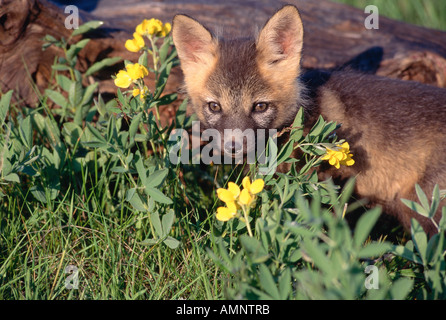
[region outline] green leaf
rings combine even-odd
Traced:
[[[144,161],[139,151],[137,151],[135,155],[136,155],[135,165],[137,172],[142,184],[145,185],[147,180],[147,170],[145,166],[144,165]]]
[[[44,128],[47,133],[48,137],[49,140],[53,142],[54,146],[60,144],[60,131],[57,124],[54,120],[49,117],[44,117],[46,118],[40,117],[36,117],[37,113],[34,118],[37,123],[38,121],[43,119],[44,124]]]
[[[319,246],[317,246],[310,240],[305,239],[302,244],[302,248],[306,253],[313,261],[314,263],[320,270],[328,275],[331,275],[333,271],[332,268],[332,263],[328,258],[323,249]]]
[[[45,90],[45,95],[49,98],[55,103],[60,106],[64,109],[67,107],[68,103],[65,97],[60,93],[56,91],[48,89]]]
[[[293,122],[292,127],[293,128],[296,130],[299,130],[296,128],[299,128],[303,126],[304,122],[304,108],[302,107],[301,106]]]
[[[148,56],[147,51],[144,50],[140,57],[139,56],[138,62],[139,64],[144,66],[147,67],[148,65]]]
[[[436,291],[444,293],[443,289],[446,282],[444,278],[444,269],[443,267],[443,272],[439,272],[438,270],[426,270],[424,271],[424,275],[429,284],[431,282],[431,286],[434,292]]]
[[[66,57],[69,62],[73,62],[73,60],[83,48],[87,45],[90,40],[91,39],[84,39],[72,45],[71,44],[70,49],[68,49],[66,53]]]
[[[113,167],[111,170],[112,172],[117,173],[125,173],[129,171],[124,167],[120,166],[115,166],[117,167]]]
[[[424,265],[427,263],[427,255],[426,257],[427,249],[427,236],[424,230],[421,225],[417,220],[413,219],[411,219],[411,231],[413,243],[421,257]]]
[[[266,149],[265,149],[267,154],[266,157],[267,161],[264,165],[263,163],[259,165],[259,171],[262,175],[266,176],[270,176],[276,173],[277,165],[277,161],[278,149],[277,145],[272,137],[269,137],[268,140]]]
[[[431,207],[430,208],[428,213],[428,217],[431,219],[433,219],[435,215],[440,204],[440,190],[438,184],[436,184],[433,190]]]
[[[164,64],[165,60],[166,60],[169,49],[171,46],[169,41],[164,41],[164,42],[159,50],[159,56],[161,65],[162,64]]]
[[[422,207],[419,203],[406,199],[401,199],[402,202],[408,207],[412,210],[426,217],[428,217],[428,211]]]
[[[278,165],[287,160],[292,153],[294,149],[294,145],[293,141],[290,140],[283,146],[282,147],[277,158],[277,165]]]
[[[162,238],[166,235],[163,232],[163,230],[159,216],[158,212],[156,211],[155,211],[150,214],[150,220],[155,230],[155,232],[158,238]]]
[[[441,253],[443,245],[441,242],[444,241],[444,235],[441,235],[441,233],[436,233],[438,234],[435,234],[430,238],[428,242],[426,255],[427,257],[427,262],[431,264],[431,265],[436,263],[438,259],[442,259],[442,253]]]
[[[105,103],[100,93],[99,92],[97,101],[95,100],[94,99],[95,106],[96,106],[99,113],[102,117],[105,117],[107,114],[106,104]]]
[[[441,218],[439,224],[439,228],[441,231],[445,231],[446,229],[446,206],[442,208],[442,213]]]
[[[279,287],[280,299],[283,300],[287,300],[292,291],[292,286],[291,273],[289,268],[287,268],[281,275],[279,278]]]
[[[61,74],[57,74],[56,76],[56,80],[58,84],[64,91],[68,92],[70,88],[73,81],[67,77]]]
[[[36,199],[37,200],[43,203],[46,203],[47,201],[47,199],[44,191],[42,187],[35,185],[29,189],[31,193]]]
[[[177,126],[177,128],[181,128],[185,125],[184,124],[186,118],[187,110],[187,106],[188,102],[187,99],[184,99],[183,101],[178,108],[178,109],[175,116],[175,122]]]
[[[355,231],[353,238],[353,244],[356,248],[360,248],[369,235],[373,227],[376,223],[380,215],[380,208],[374,208],[364,214],[363,214],[356,224]]]
[[[71,144],[71,146],[75,146],[81,138],[83,132],[82,128],[78,125],[72,122],[65,122],[63,126],[62,133],[65,139],[65,141]]]
[[[160,203],[167,204],[172,204],[173,202],[170,198],[166,196],[159,190],[154,188],[148,187],[145,188],[147,194],[153,198],[156,201]]]
[[[125,97],[124,96],[121,90],[118,87],[117,91],[117,95],[118,99],[123,106],[127,106],[128,104],[128,99]],[[119,108],[119,112],[116,113],[118,113],[122,112],[121,111]]]
[[[11,173],[6,176],[2,179],[6,181],[20,183],[20,179],[18,175],[14,173]]]
[[[59,71],[66,71],[70,70],[69,66],[68,66],[64,64],[54,64],[50,67],[54,70]]]
[[[86,33],[98,28],[104,24],[102,21],[101,21],[93,20],[95,21],[90,21],[80,26],[79,27],[79,28],[74,30],[71,36],[73,37],[79,35]]]
[[[82,85],[80,81],[73,81],[70,86],[68,98],[70,103],[72,107],[76,108],[80,107],[83,95],[83,89]]]
[[[176,249],[179,245],[180,243],[181,242],[176,239],[169,236],[162,242],[165,244],[170,248],[172,249]]]
[[[300,140],[303,135],[303,129],[304,115],[303,108],[300,108],[298,112],[292,125],[292,128],[290,134],[290,140],[297,142]]]
[[[53,36],[48,34],[43,38],[43,42],[44,41],[52,43],[58,42],[58,40]]]
[[[10,103],[12,96],[13,90],[11,90],[6,93],[1,95],[0,100],[0,119],[1,123],[4,123],[5,121],[6,115],[9,109]]]
[[[371,258],[380,256],[386,252],[390,251],[392,247],[389,243],[381,243],[375,242],[367,245],[359,250],[358,255],[359,258],[363,259],[367,258]]]
[[[153,238],[151,239],[147,239],[139,243],[140,245],[147,246],[152,246],[157,244],[159,240]]]
[[[126,199],[136,210],[144,212],[146,211],[146,208],[138,193],[136,188],[131,188],[133,189],[129,189],[126,194]]]
[[[159,106],[167,105],[171,104],[175,101],[176,101],[178,94],[176,93],[170,93],[172,94],[167,94],[160,98],[160,99],[157,104]]]
[[[301,237],[310,238],[314,236],[314,231],[309,229],[304,225],[297,224],[297,223],[293,221],[294,222],[286,222],[285,226],[294,234]],[[301,256],[300,250],[296,250],[294,254],[297,256]]]
[[[31,116],[27,116],[20,124],[20,134],[22,141],[29,149],[32,147],[33,141],[33,131],[31,119]]]
[[[240,242],[245,250],[251,258],[253,263],[262,263],[269,259],[269,255],[265,250],[262,245],[260,241],[252,237],[246,235],[242,235],[240,238]]]
[[[89,148],[95,148],[106,149],[110,146],[105,142],[95,141],[85,141],[80,143],[82,144],[82,145]]]
[[[174,221],[175,215],[175,214],[174,210],[170,209],[171,210],[168,210],[166,214],[164,214],[162,218],[162,222],[163,234],[166,235],[170,233]]]
[[[35,161],[40,158],[40,155],[37,155],[33,157],[31,157],[35,152],[37,148],[37,146],[33,146],[25,155],[24,160],[26,160],[23,164],[24,166],[28,166],[29,165]]]
[[[87,122],[86,124],[89,130],[98,141],[106,144],[107,142],[105,138],[102,135],[94,126]]]
[[[308,135],[311,136],[317,136],[321,134],[325,126],[325,122],[322,116],[319,116],[319,117],[315,125],[313,126]]]
[[[353,177],[348,180],[343,188],[340,200],[339,202],[341,207],[345,207],[343,206],[350,200],[354,190],[356,180],[355,177]]]
[[[172,66],[172,62],[169,62],[162,70],[158,80],[156,84],[156,90],[154,96],[154,100],[158,100],[160,97],[167,83],[167,80],[171,70]]]
[[[280,294],[277,287],[275,283],[272,275],[270,271],[266,266],[265,264],[261,264],[259,268],[259,277],[261,286],[266,293],[267,293],[274,299],[280,300],[281,298]]]
[[[427,211],[428,211],[429,207],[430,207],[429,202],[426,195],[419,185],[417,184],[415,185],[416,193],[417,195],[423,208]]]
[[[404,258],[410,261],[420,264],[420,265],[424,263],[423,262],[414,252],[414,251],[407,247],[409,246],[405,245],[407,246],[396,245],[392,245],[391,247],[391,251],[396,255]]]
[[[129,135],[131,143],[133,143],[135,136],[139,127],[139,125],[143,116],[143,114],[144,113],[140,112],[132,119],[129,129]]]
[[[85,76],[89,76],[101,70],[106,67],[111,66],[122,60],[122,58],[118,57],[113,57],[111,58],[106,58],[100,61],[95,63],[90,67],[89,67],[85,73]]]
[[[169,170],[167,169],[163,169],[161,170],[157,170],[150,174],[145,185],[147,187],[156,188],[160,186],[163,183],[169,172]]]
[[[118,135],[116,123],[116,117],[110,117],[107,127],[107,133],[106,138],[107,136],[107,140],[112,146],[118,139],[117,140]]]
[[[91,103],[92,101],[93,95],[97,88],[99,84],[99,82],[95,82],[87,87],[84,92],[83,95],[82,99],[80,103],[81,106],[84,106]]]
[[[394,300],[402,300],[406,299],[409,293],[413,287],[414,282],[412,279],[404,278],[400,278],[391,285],[390,292],[391,298]]]

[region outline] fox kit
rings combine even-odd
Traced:
[[[291,125],[300,106],[306,107],[306,126],[311,127],[320,114],[328,121],[334,121],[341,125],[336,135],[349,142],[355,161],[353,166],[321,170],[319,174],[323,177],[331,176],[341,179],[356,176],[356,193],[373,204],[383,206],[383,211],[397,217],[406,229],[410,228],[410,219],[415,217],[429,234],[437,233],[437,229],[430,220],[413,212],[401,202],[401,198],[417,201],[415,184],[419,184],[426,194],[431,194],[436,183],[442,189],[446,189],[446,90],[408,81],[394,80],[371,75],[358,74],[350,71],[340,71],[313,77],[305,75],[300,66],[303,41],[303,26],[298,10],[293,6],[288,5],[276,12],[255,37],[239,39],[224,39],[213,36],[211,32],[194,19],[184,15],[176,15],[173,22],[173,38],[181,63],[186,89],[191,106],[204,127],[217,129],[223,133],[224,129],[282,129]],[[223,145],[226,151],[237,151],[241,146],[232,143]],[[436,223],[440,220],[440,209],[435,216]]]

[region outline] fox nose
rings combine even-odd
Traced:
[[[229,141],[231,142],[226,142],[224,145],[225,152],[228,153],[233,154],[237,154],[242,151],[242,146],[239,142],[235,141]]]

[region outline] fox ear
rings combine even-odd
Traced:
[[[276,74],[283,79],[284,76],[295,79],[299,74],[301,55],[303,40],[303,25],[297,8],[291,5],[287,5],[274,14],[268,21],[260,32],[256,44],[258,55],[257,61],[261,69],[270,74]]]
[[[198,63],[202,66],[211,63],[215,55],[216,47],[216,42],[210,32],[202,25],[197,21],[185,15],[176,15],[173,20],[172,34],[175,47],[176,47],[183,71],[187,73],[190,67],[194,67]]]

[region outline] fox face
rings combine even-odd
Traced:
[[[322,165],[317,168],[319,179],[324,180],[330,177],[345,180],[350,177],[355,177],[355,193],[361,198],[369,200],[369,206],[380,205],[385,212],[398,218],[407,231],[415,218],[429,234],[434,234],[438,228],[427,218],[416,213],[403,204],[401,198],[418,201],[416,183],[428,194],[432,193],[436,183],[442,189],[446,189],[446,146],[445,110],[446,90],[413,82],[390,79],[343,70],[328,74],[320,73],[301,75],[301,55],[303,39],[303,27],[298,11],[294,6],[285,6],[274,14],[255,37],[243,39],[224,39],[213,36],[211,32],[194,19],[183,15],[176,15],[173,21],[173,39],[180,59],[190,103],[204,127],[218,130],[219,134],[215,140],[220,140],[220,150],[227,154],[249,153],[254,146],[260,145],[258,136],[244,134],[248,130],[259,132],[266,129],[280,130],[292,124],[299,107],[305,107],[305,127],[310,128],[321,115],[326,120],[340,124],[337,134],[350,143],[355,159],[355,167],[335,169]],[[434,218],[438,226],[442,212],[439,207]],[[299,79],[305,77],[306,91]],[[445,199],[440,206],[446,205]]]
[[[221,139],[220,148],[227,154],[247,153],[254,148],[256,136],[247,134],[247,129],[257,132],[261,129],[280,129],[291,124],[302,102],[302,87],[299,82],[301,53],[303,38],[302,22],[295,6],[286,6],[275,14],[265,25],[256,37],[240,39],[228,39],[218,38],[197,21],[185,15],[174,16],[172,36],[181,62],[181,67],[184,74],[185,87],[191,106],[204,127],[216,129],[220,132]]]

